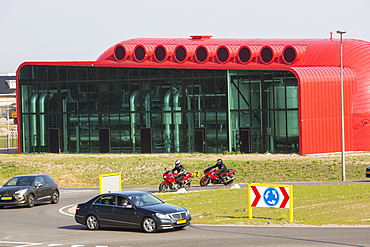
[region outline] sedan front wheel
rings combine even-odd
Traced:
[[[157,231],[156,225],[156,221],[155,223],[154,219],[148,217],[144,219],[142,223],[142,229],[145,231],[143,232],[152,233]]]
[[[59,201],[59,192],[56,190],[55,190],[52,196],[51,204],[52,203],[53,204],[57,204]]]
[[[35,204],[35,198],[33,194],[29,194],[27,198],[27,202],[26,202],[28,207],[30,207],[30,208],[34,206]]]

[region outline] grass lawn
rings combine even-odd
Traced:
[[[189,209],[193,216],[193,223],[202,224],[225,224],[248,225],[290,225],[294,224],[315,225],[370,225],[370,183],[368,184],[337,185],[293,186],[294,193],[293,208],[294,219],[293,223],[289,223],[289,209],[265,208],[253,208],[253,219],[248,219],[247,193],[247,189],[240,189],[194,192],[183,194],[158,194],[157,196],[166,202],[183,206]]]
[[[218,158],[222,158],[227,166],[236,170],[236,183],[263,183],[286,182],[323,181],[340,181],[342,175],[340,154],[312,155],[302,156],[295,154],[0,154],[0,184],[4,183],[10,178],[19,174],[42,173],[51,175],[61,188],[72,187],[99,187],[99,174],[122,172],[122,186],[134,186],[151,185],[158,186],[162,179],[162,175],[165,169],[172,168],[175,160],[180,159],[188,172],[201,171],[215,163]],[[157,194],[160,198],[168,202],[189,208],[193,216],[193,223],[215,224],[266,225],[270,224],[345,225],[370,225],[370,181],[362,184],[342,185],[294,186],[294,223],[289,223],[289,209],[253,208],[253,219],[248,219],[247,202],[247,189],[242,189],[194,192],[182,194]],[[365,169],[370,163],[370,153],[366,152],[346,154],[346,180],[365,180]],[[192,184],[199,184],[199,179],[194,179]]]

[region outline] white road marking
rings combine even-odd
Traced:
[[[2,246],[1,244],[8,244],[15,247],[23,247],[36,246],[43,245],[43,243],[38,243],[24,242],[6,241],[0,241],[0,244]],[[48,246],[52,247],[57,246],[61,246],[64,244],[50,244],[46,246]],[[86,245],[71,245],[71,247],[83,247]],[[94,247],[109,247],[107,246],[97,245]]]
[[[74,217],[74,214],[72,214],[64,212],[62,211],[66,208],[69,208],[75,206],[75,204],[71,204],[73,205],[68,205],[59,209],[59,212],[62,214],[69,216]]]
[[[1,243],[6,244],[17,244],[17,246],[14,247],[26,247],[31,246],[42,245],[42,243],[38,243],[22,242],[18,242],[4,241],[0,241],[0,245]],[[21,245],[18,245],[19,243]]]

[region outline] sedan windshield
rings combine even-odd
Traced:
[[[147,206],[157,204],[162,204],[163,202],[154,196],[148,193],[143,194],[133,195],[128,197],[135,206],[139,207],[143,206]]]
[[[5,184],[4,183],[4,187],[13,186],[31,186],[33,182],[34,177],[15,177],[11,179]]]

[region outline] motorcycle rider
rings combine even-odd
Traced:
[[[224,177],[228,170],[226,166],[223,162],[222,159],[218,159],[216,164],[213,166],[212,167],[212,168],[216,168],[217,167],[219,171],[218,176],[219,174],[219,177],[222,181],[224,183],[226,182]]]
[[[175,166],[173,170],[172,168],[172,172],[177,172],[176,176],[175,174],[176,181],[182,188],[184,184],[184,182],[180,180],[182,179],[186,176],[185,172],[186,173],[184,166],[182,165],[180,160],[176,160],[174,164],[175,164]]]

